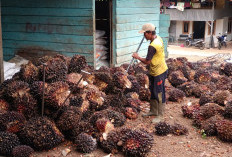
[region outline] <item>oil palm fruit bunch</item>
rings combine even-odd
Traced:
[[[74,144],[76,144],[76,148],[78,152],[79,151],[83,153],[90,153],[94,151],[97,147],[97,145],[96,138],[95,140],[92,136],[85,133],[83,133],[79,134],[76,138],[75,137]]]
[[[131,119],[137,119],[138,118],[138,114],[139,114],[137,110],[135,108],[131,107],[126,107],[124,110],[124,116],[125,114],[126,118]]]
[[[20,142],[17,136],[18,135],[12,134],[14,133],[4,132],[0,132],[0,155],[7,156],[11,156],[13,148],[21,144],[20,143]]]
[[[7,113],[0,114],[0,131],[5,131],[13,133],[17,133],[19,132],[26,121],[25,117],[21,114],[16,112],[5,112]]]
[[[127,74],[124,72],[119,71],[115,72],[112,76],[113,80],[112,81],[114,85],[115,86],[121,89],[130,88],[132,87],[132,85],[131,81],[127,78]]]
[[[65,79],[66,77],[67,72],[68,74],[68,68],[66,64],[62,59],[58,58],[51,58],[53,59],[49,59],[46,63],[46,66],[44,67],[45,73],[45,81],[50,83],[58,81],[61,81]],[[42,80],[43,76],[43,65],[41,65],[39,66],[40,74],[40,80]]]
[[[195,86],[193,86],[192,93],[196,98],[200,98],[201,96],[202,95],[203,95],[207,92],[211,91],[209,87],[210,86],[208,86],[205,84],[195,84]],[[212,86],[213,88],[213,85]]]
[[[183,116],[189,118],[193,118],[194,113],[198,111],[200,108],[200,104],[199,103],[195,103],[189,102],[188,104],[184,105],[181,107],[182,109]]]
[[[80,73],[82,69],[83,70],[87,65],[87,63],[85,57],[80,55],[74,55],[71,60],[68,68],[68,72],[71,73],[75,72],[76,73]]]
[[[228,90],[223,90],[221,91],[220,89],[218,92],[217,90],[214,94],[213,99],[214,102],[222,106],[225,106],[225,104],[231,97],[232,96]]]
[[[128,98],[127,101],[127,102],[126,106],[134,108],[135,108],[139,113],[141,109],[140,108],[140,107],[142,103],[139,99]]]
[[[39,67],[38,69],[35,65],[34,66],[30,60],[27,64],[22,65],[22,66],[19,73],[20,79],[26,82],[31,83],[35,81],[38,81],[39,79]]]
[[[135,71],[133,67],[135,65],[131,65],[133,66],[130,66],[127,73],[130,75],[135,75]],[[124,68],[125,72],[130,64],[126,63],[124,65],[123,63],[120,67]]]
[[[168,92],[169,96],[168,100],[169,99],[171,101],[176,102],[180,102],[184,99],[185,95],[186,94],[182,91],[176,88],[172,89],[172,90]]]
[[[121,133],[120,133],[122,137],[119,142],[120,143],[121,143],[123,153],[127,156],[130,157],[136,157],[140,156],[141,157],[145,157],[147,154],[151,149],[153,145],[153,135],[142,129],[138,129],[134,130],[130,129],[126,129],[125,131],[121,130]]]
[[[119,132],[114,130],[113,130],[109,132],[106,137],[101,139],[100,142],[100,147],[105,151],[103,152],[115,154],[116,153],[120,150],[119,149],[118,143],[121,137],[120,136]]]
[[[110,68],[110,72],[112,76],[113,75],[117,72],[124,73],[126,74],[125,69],[122,67],[112,67],[114,68]]]
[[[33,62],[34,65],[38,67],[39,66],[40,66],[44,63],[45,63],[49,60],[53,58],[53,56],[44,56],[40,58],[39,58],[34,61]]]
[[[155,127],[155,131],[156,129],[155,133],[160,136],[165,136],[171,133],[172,132],[172,128],[171,125],[170,125],[166,122],[160,122],[156,124]]]
[[[195,73],[194,78],[195,82],[200,83],[200,84],[210,82],[212,78],[211,79],[211,75],[209,71],[205,69],[201,68],[201,69],[196,70],[196,75]]]
[[[196,112],[194,113],[193,118],[194,118],[193,125],[195,125],[197,127],[201,127],[202,122],[207,119],[213,116],[218,114],[221,115],[224,113],[224,108],[218,105],[219,104],[212,103],[208,103],[202,106],[200,106],[200,109]]]
[[[150,90],[146,88],[142,88],[144,87],[140,88],[139,93],[139,99],[143,101],[149,101],[151,96]]]
[[[174,135],[179,135],[177,136],[184,135],[188,134],[188,130],[185,126],[175,123],[175,124],[171,126],[172,132]]]
[[[63,131],[67,131],[73,129],[77,126],[78,126],[79,122],[81,119],[82,114],[81,113],[78,107],[72,106],[68,106],[65,110],[60,116],[56,122],[58,128],[63,132]]]
[[[95,75],[95,79],[94,83],[99,89],[99,90],[103,91],[107,88],[108,84],[110,84],[112,82],[112,78],[109,72],[95,72],[94,75]]]
[[[226,118],[232,119],[232,100],[231,100],[227,102],[225,106],[225,110],[224,115]]]
[[[34,117],[36,118],[31,118],[30,120],[26,122],[19,134],[20,141],[24,144],[26,144],[32,147],[36,150],[47,150],[51,149],[55,147],[64,141],[64,137],[60,131],[59,131],[54,122],[45,117]]]
[[[108,106],[105,106],[104,100],[105,100],[101,92],[91,88],[86,91],[87,92],[86,95],[86,99],[90,102],[90,106],[92,110],[101,110],[106,108]]]
[[[14,99],[14,103],[11,106],[12,110],[15,111],[16,111],[23,114],[26,118],[27,119],[29,119],[33,117],[38,116],[39,112],[38,108],[37,101],[33,96],[29,95],[23,95],[20,97],[16,97],[18,98]]]
[[[96,71],[101,72],[105,72],[110,73],[110,68],[106,66],[102,66]]]
[[[223,68],[222,71],[228,76],[232,76],[232,63],[226,63]]]
[[[139,95],[135,92],[130,92],[126,94],[126,98],[139,99]]]
[[[188,79],[188,81],[190,81],[194,80],[195,70],[191,69],[186,63],[182,66],[184,67],[180,67],[181,72],[183,73],[184,77]]]
[[[220,120],[222,121],[218,121],[216,124],[217,132],[219,139],[221,139],[223,141],[228,142],[232,142],[232,121],[230,120]]]
[[[97,130],[101,133],[107,133],[113,130],[114,130],[114,126],[109,119],[105,118],[100,118],[102,119],[98,119],[96,122],[96,124]]]
[[[179,89],[183,91],[187,97],[189,97],[193,95],[193,92],[194,88],[198,85],[193,81],[189,82],[186,82],[176,87]]]
[[[138,74],[136,76],[138,82],[140,86],[145,88],[149,88],[149,79],[147,75],[142,73]]]
[[[230,77],[224,75],[223,77],[222,75],[221,79],[220,77],[216,83],[216,88],[219,90],[230,90],[231,92],[232,88],[232,84],[231,86],[232,82],[232,81]]]
[[[24,145],[19,145],[15,147],[14,147],[12,151],[12,156],[15,157],[31,157],[34,152],[34,151],[30,146]]]
[[[213,93],[209,92],[207,93],[203,95],[202,94],[199,100],[199,104],[202,106],[207,103],[213,103]]]
[[[66,82],[67,82],[72,93],[76,93],[80,92],[81,88],[84,88],[84,81],[82,80],[80,80],[82,76],[81,74],[75,73],[72,73],[68,74],[66,78]]]
[[[219,121],[223,120],[224,118],[220,115],[217,115],[213,116],[209,118],[202,122],[201,126],[201,130],[203,130],[206,135],[209,136],[213,136],[217,135],[216,123]]]
[[[6,100],[0,98],[0,112],[2,112],[3,113],[8,111],[10,107],[9,104]]]
[[[144,74],[148,73],[148,69],[147,69],[146,65],[145,65],[141,62],[139,63],[134,65],[133,67],[135,71],[135,74],[143,73]]]
[[[168,79],[171,84],[175,87],[177,87],[177,86],[182,84],[188,81],[184,76],[182,72],[179,70],[178,71],[174,71],[169,74]]]
[[[112,123],[115,127],[119,127],[124,125],[126,121],[126,119],[123,113],[119,112],[109,108],[109,109],[104,110],[103,112],[105,112],[106,116]]]
[[[139,83],[136,78],[137,77],[131,76],[133,75],[128,75],[128,79],[130,80],[132,84],[131,88],[126,88],[124,92],[126,94],[130,92],[134,92],[139,93],[139,91],[141,87]]]
[[[70,92],[69,85],[67,83],[60,81],[58,82],[56,82],[49,84],[45,91],[44,101],[45,101],[46,106],[56,109],[58,109],[63,106],[67,106],[69,104],[69,100],[66,101],[66,103],[64,103],[65,99],[67,98],[71,91]]]
[[[37,102],[41,103],[42,102],[43,88],[43,82],[41,81],[34,81],[34,83],[33,81],[31,85],[30,83],[30,92],[33,96],[33,97],[37,99]],[[45,82],[44,87],[44,89],[46,89],[48,85],[49,84]]]

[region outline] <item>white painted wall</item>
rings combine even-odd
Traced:
[[[176,39],[178,39],[181,33],[182,34],[183,34],[182,30],[183,32],[183,21],[177,21],[176,24]],[[193,21],[190,21],[189,31],[190,35],[193,31],[193,27],[192,29],[193,25]]]

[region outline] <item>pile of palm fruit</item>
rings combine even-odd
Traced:
[[[12,79],[5,80],[0,87],[0,155],[18,157],[28,157],[35,151],[49,150],[61,144],[65,139],[72,141],[78,151],[85,153],[89,153],[95,150],[98,146],[108,153],[116,153],[121,151],[127,156],[145,156],[151,150],[153,143],[153,135],[144,129],[132,129],[124,126],[126,119],[136,119],[141,109],[142,101],[149,101],[150,97],[148,76],[146,75],[147,69],[140,64],[137,64],[126,73],[127,64],[114,68],[102,67],[98,70],[94,70],[92,66],[87,65],[85,57],[78,55],[71,57],[60,55],[54,56],[46,56],[22,66],[20,71],[13,76]],[[89,72],[84,74],[82,70]],[[41,108],[44,101],[44,109]]]
[[[167,88],[170,101],[175,101],[179,102],[183,100],[184,97],[193,97],[198,98],[196,102],[190,102],[182,106],[182,112],[185,117],[193,119],[193,125],[201,129],[201,133],[203,133],[208,136],[216,136],[223,141],[228,142],[232,142],[232,63],[220,62],[215,61],[209,62],[198,62],[194,63],[188,62],[187,58],[177,58],[175,59],[168,59],[167,62],[169,69]]]

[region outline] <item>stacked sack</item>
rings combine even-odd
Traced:
[[[109,62],[107,61],[107,57],[108,53],[107,50],[108,50],[105,46],[105,44],[108,42],[104,39],[105,31],[100,30],[96,30],[95,40],[96,56],[96,69],[98,69],[102,66],[106,66],[109,67]]]

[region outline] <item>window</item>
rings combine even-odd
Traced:
[[[208,24],[208,35],[211,35],[211,26],[210,25],[211,25],[211,21],[207,22],[210,24],[209,26]],[[215,35],[216,21],[214,21],[213,24],[213,35]]]
[[[188,21],[184,21],[183,24],[183,29],[182,33],[185,34],[189,34],[189,32],[190,22]]]
[[[230,17],[228,21],[228,33],[231,33],[232,29],[232,17]]]

